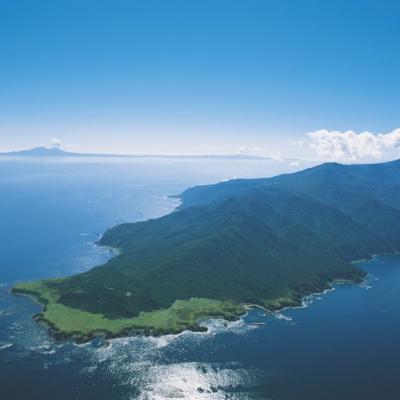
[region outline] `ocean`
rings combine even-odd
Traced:
[[[388,400],[400,398],[400,345],[400,255],[380,256],[361,265],[370,274],[362,285],[339,285],[329,292],[310,297],[302,308],[285,310],[270,315],[261,310],[253,310],[240,320],[226,324],[219,320],[203,321],[210,329],[205,333],[186,332],[157,338],[135,337],[115,339],[107,343],[99,339],[84,345],[54,342],[43,328],[32,321],[32,316],[41,308],[27,298],[10,294],[9,289],[15,282],[75,274],[102,263],[112,256],[109,250],[96,247],[95,242],[106,229],[118,223],[138,221],[163,215],[173,211],[180,201],[170,197],[193,185],[219,182],[224,179],[269,176],[303,167],[272,160],[110,159],[0,160],[0,399],[199,399],[274,399],[278,400],[383,399]]]

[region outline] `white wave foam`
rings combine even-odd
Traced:
[[[4,350],[13,346],[15,344],[11,343],[0,342],[0,351],[3,350]]]
[[[359,287],[366,289],[370,289],[374,286],[372,286],[373,282],[378,280],[379,279],[370,273],[368,273],[368,274],[364,280],[359,284]]]
[[[10,311],[7,309],[3,310],[0,310],[0,317],[4,317],[9,316],[14,314],[14,312],[12,311]]]
[[[207,328],[207,332],[191,332],[191,334],[202,335],[216,335],[220,333],[230,332],[238,335],[242,335],[246,333],[259,327],[259,325],[253,324],[247,322],[242,318],[237,319],[239,320],[233,321],[228,321],[221,319],[207,319],[200,322],[199,325]]]
[[[174,335],[170,334],[171,335],[165,335],[158,337],[153,337],[151,336],[142,338],[143,341],[153,345],[154,347],[158,348],[162,348],[167,346],[184,334],[186,332],[182,332],[182,333]]]
[[[280,319],[278,320],[292,321],[293,319],[292,317],[288,316],[278,312],[279,313],[274,313],[275,318]]]
[[[97,368],[97,365],[92,365],[90,366],[84,367],[80,372],[80,374],[85,375],[92,375],[96,372]]]

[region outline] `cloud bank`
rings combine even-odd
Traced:
[[[373,158],[378,159],[385,155],[386,152],[400,149],[400,127],[388,133],[376,134],[367,131],[361,133],[357,133],[351,130],[343,132],[339,131],[329,131],[325,129],[306,133],[311,140],[310,147],[317,152],[318,156],[322,158],[349,160],[356,160],[366,158]]]

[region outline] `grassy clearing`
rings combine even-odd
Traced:
[[[335,284],[354,284],[354,281],[353,281],[349,279],[334,279],[332,283]]]
[[[58,302],[58,293],[46,284],[46,281],[19,283],[13,288],[13,292],[33,296],[44,306],[42,313],[37,316],[36,320],[46,322],[59,337],[74,337],[89,341],[94,335],[103,333],[109,336],[119,336],[132,330],[139,330],[151,334],[177,333],[186,329],[201,330],[198,324],[198,320],[208,317],[220,317],[230,320],[245,312],[244,307],[231,301],[227,301],[202,298],[194,298],[187,300],[176,300],[169,309],[164,309],[140,313],[138,317],[110,319],[101,314],[96,314],[66,306]]]
[[[282,309],[288,307],[295,307],[300,305],[301,303],[301,298],[295,296],[290,294],[286,295],[288,296],[283,296],[278,298],[266,300],[263,301],[265,308],[271,311],[274,311]]]

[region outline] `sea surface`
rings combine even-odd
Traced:
[[[0,399],[97,399],[278,399],[283,400],[378,399],[392,400],[400,399],[400,255],[381,256],[361,265],[370,273],[362,285],[339,285],[329,292],[310,297],[303,308],[285,310],[279,313],[268,314],[261,310],[253,310],[240,320],[226,325],[220,320],[203,321],[209,328],[207,333],[185,333],[157,338],[134,337],[111,340],[108,344],[99,339],[83,345],[54,342],[44,329],[33,322],[32,315],[41,309],[28,298],[10,294],[9,290],[14,282],[67,275],[80,272],[106,261],[111,255],[108,250],[96,247],[95,242],[106,229],[121,222],[136,221],[157,217],[173,211],[179,200],[168,197],[196,184],[212,183],[231,178],[268,176],[301,168],[304,165],[289,165],[279,161],[223,160],[138,159],[132,160],[53,160],[45,159],[37,162],[0,159]]]

